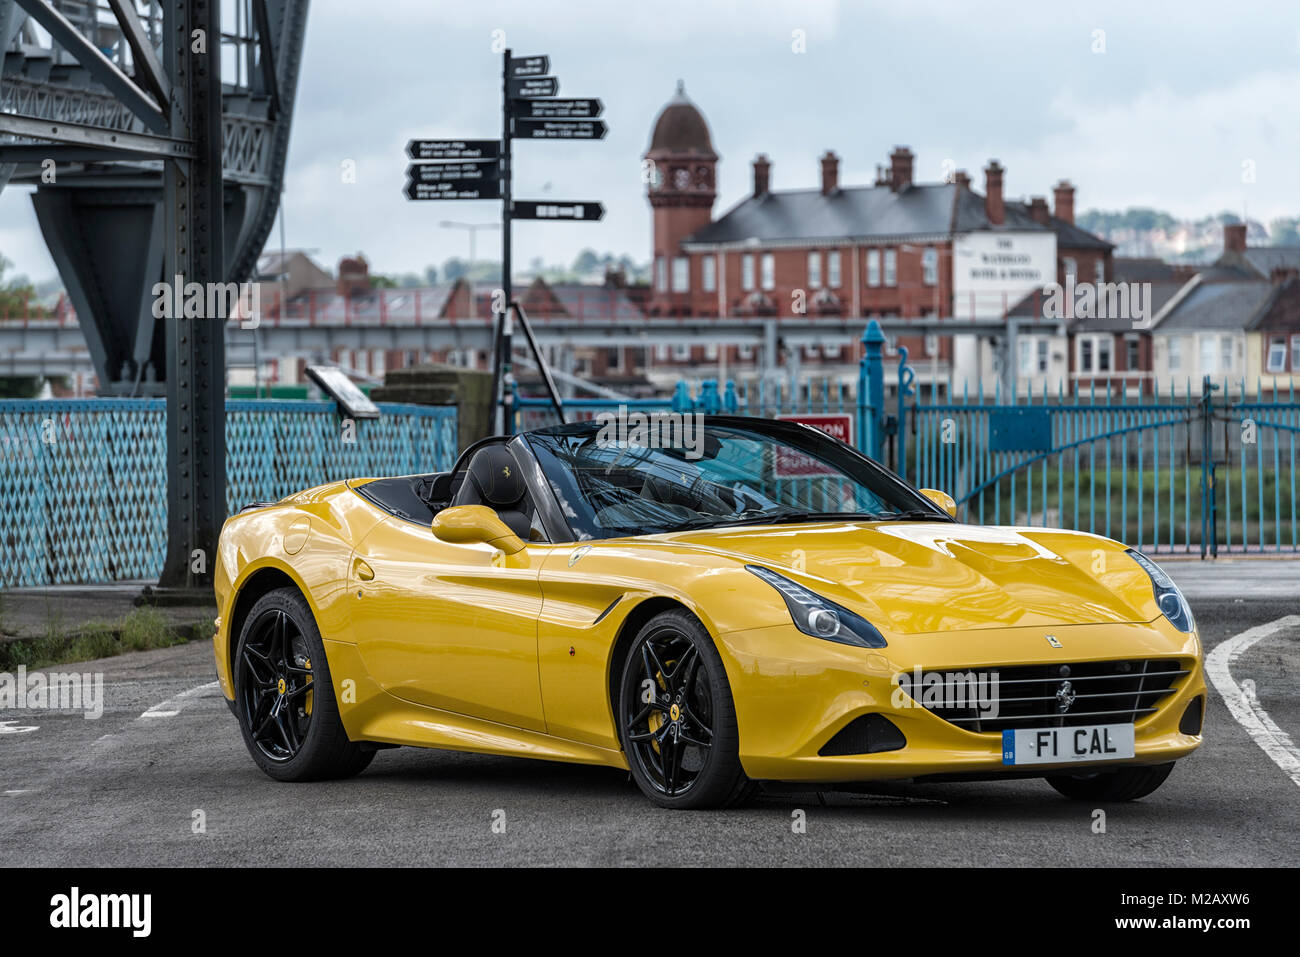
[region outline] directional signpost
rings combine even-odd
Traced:
[[[515,134],[518,138],[541,139],[603,139],[607,132],[607,127],[603,120],[573,119],[516,119],[515,124]]]
[[[500,156],[500,140],[410,140],[407,146],[407,154],[410,159],[418,161],[463,160],[496,159]]]
[[[526,220],[558,220],[581,221],[600,221],[604,214],[603,204],[596,202],[570,202],[518,200],[514,202],[514,218]]]
[[[518,315],[531,346],[535,344],[523,312],[513,302],[511,280],[512,251],[511,220],[594,222],[602,219],[605,207],[597,201],[514,200],[512,193],[512,141],[517,138],[533,140],[603,140],[608,128],[600,118],[604,107],[599,98],[558,99],[559,79],[552,74],[548,55],[514,57],[508,48],[503,56],[503,126],[500,140],[470,139],[417,139],[407,143],[408,168],[405,195],[415,201],[444,201],[474,199],[502,199],[502,302],[497,305],[497,354],[493,396],[503,399],[505,429],[512,429],[512,310]],[[546,372],[548,387],[563,421],[563,407]],[[546,366],[539,353],[535,357],[545,374]]]
[[[507,79],[507,96],[512,99],[519,98],[552,97],[558,93],[560,83],[556,77],[546,77],[518,78],[512,77]]]
[[[603,102],[598,98],[578,99],[558,99],[534,98],[519,101],[515,104],[517,118],[579,118],[592,119],[600,116],[603,112]]]

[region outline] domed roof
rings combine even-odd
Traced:
[[[655,122],[647,154],[694,154],[716,159],[707,122],[698,108],[686,95],[683,81],[679,80],[675,95],[660,112]]]

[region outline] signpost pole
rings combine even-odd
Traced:
[[[509,91],[511,50],[507,48],[503,54],[503,123],[500,173],[502,177],[502,282],[503,300],[500,318],[502,343],[500,377],[500,393],[503,434],[512,434],[514,426],[511,325],[512,287],[512,232],[511,228],[512,206],[512,102]]]

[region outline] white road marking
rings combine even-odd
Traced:
[[[15,789],[11,790],[6,790],[4,793],[5,796],[16,796],[28,793],[32,793],[32,789]]]
[[[1291,615],[1254,627],[1219,644],[1206,658],[1205,665],[1206,673],[1234,717],[1261,748],[1292,780],[1296,785],[1300,787],[1300,751],[1285,732],[1280,729],[1252,694],[1244,692],[1231,675],[1230,668],[1248,649],[1258,642],[1290,627],[1300,626],[1300,615]]]
[[[15,720],[0,721],[0,734],[14,734],[38,731],[38,726],[18,726],[16,719]]]
[[[204,692],[214,689],[220,689],[219,681],[213,681],[203,685],[192,688],[182,692],[173,697],[153,706],[141,714],[140,718],[164,718],[177,716],[182,709],[184,701],[196,697],[202,696]]]

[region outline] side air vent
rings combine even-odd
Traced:
[[[819,756],[840,756],[875,753],[899,750],[906,746],[906,740],[901,731],[885,717],[875,713],[861,716],[851,721],[832,737],[819,751]]]

